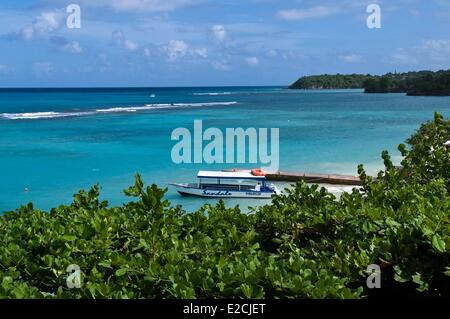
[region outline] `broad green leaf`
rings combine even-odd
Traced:
[[[440,252],[445,252],[446,245],[445,244],[445,243],[442,239],[438,234],[434,234],[436,235],[433,235],[432,240],[433,247]]]

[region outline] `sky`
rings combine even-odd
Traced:
[[[192,86],[287,85],[303,75],[345,73],[366,73],[377,74],[415,70],[437,70],[450,68],[450,0],[209,0],[1,0],[0,8],[0,87],[31,87]],[[368,28],[367,23],[369,4],[377,4],[381,10],[381,28]],[[74,3],[80,7],[80,28],[68,28],[67,20],[73,21],[66,7]]]

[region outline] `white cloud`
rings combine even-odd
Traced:
[[[215,25],[212,27],[212,31],[215,39],[220,43],[225,41],[227,37],[227,33],[225,27],[222,25]]]
[[[340,10],[339,8],[326,6],[316,6],[306,9],[300,9],[282,10],[277,13],[279,17],[285,20],[291,21],[308,19],[315,18],[319,18],[324,17],[338,13]]]
[[[346,62],[351,63],[357,63],[363,61],[362,56],[355,54],[347,54],[349,55],[344,55],[339,57]]]
[[[79,43],[80,42],[74,41],[67,43],[62,47],[62,50],[66,52],[78,54],[83,52],[83,50]]]
[[[142,55],[147,58],[154,58],[158,57],[158,59],[161,59],[161,52],[165,53],[164,51],[164,47],[159,47],[156,45],[152,44],[148,44],[142,48]]]
[[[191,5],[196,4],[202,0],[94,0],[78,0],[75,2],[82,6],[99,7],[107,7],[119,12],[164,12],[171,11]]]
[[[152,53],[150,49],[148,48],[144,48],[143,53],[145,57],[151,57],[152,55]]]
[[[55,12],[45,12],[41,13],[38,17],[36,17],[34,24],[33,22],[33,27],[35,31],[44,33],[45,32],[52,32],[56,30],[60,27],[62,18],[61,13],[53,11]]]
[[[49,39],[52,44],[53,44],[61,51],[71,53],[78,54],[83,52],[83,49],[78,41],[72,41],[70,42],[65,38],[61,36],[53,36]]]
[[[163,11],[170,11],[196,3],[192,0],[114,0],[112,1],[108,1],[115,10],[120,11],[148,11],[152,12]]]
[[[408,65],[417,64],[418,62],[416,58],[407,54],[404,49],[398,49],[397,51],[392,54],[391,54],[389,62],[392,64]]]
[[[61,24],[63,16],[60,11],[46,11],[48,12],[43,12],[38,15],[34,20],[32,24],[21,29],[20,32],[13,34],[15,39],[19,39],[28,41],[33,39],[34,36],[38,33],[50,33],[55,31],[59,29],[62,24]]]
[[[33,68],[32,66],[33,71],[37,77],[46,77],[50,75],[54,70],[53,66],[51,63],[47,62],[37,62],[33,64]]]
[[[168,45],[164,48],[167,55],[169,62],[173,62],[178,59],[178,58],[183,57],[187,54],[188,50],[188,46],[184,41],[178,40],[171,40]]]
[[[255,66],[259,65],[259,61],[260,62],[258,58],[256,57],[250,57],[245,59],[247,64],[250,66]]]
[[[432,40],[427,40],[423,41],[421,49],[426,54],[433,60],[443,62],[441,61],[446,61],[450,60],[450,40],[434,40],[430,39]]]
[[[111,36],[113,41],[116,45],[122,45],[124,41],[125,37],[122,31],[120,30],[117,30],[113,31]]]
[[[111,37],[114,44],[123,48],[129,51],[136,51],[139,47],[139,45],[135,42],[125,37],[124,33],[120,30],[115,30],[114,32],[113,30]]]
[[[99,67],[100,65],[100,69],[104,70],[109,68],[111,66],[111,62],[110,62],[106,53],[99,53],[97,57],[97,63]]]
[[[217,70],[222,71],[230,71],[232,69],[230,65],[229,65],[227,61],[223,60],[221,61],[216,61],[212,63],[212,67]]]
[[[131,40],[127,39],[124,41],[124,45],[127,50],[132,51],[136,51],[138,48],[139,47],[138,44]]]
[[[208,56],[208,50],[205,48],[200,48],[196,49],[193,49],[192,52],[193,55],[198,56],[202,58],[207,58]]]
[[[27,40],[27,41],[32,39],[34,34],[34,29],[31,27],[27,27],[23,29],[22,29],[20,33],[22,39]]]

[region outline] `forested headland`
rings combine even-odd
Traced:
[[[299,79],[288,88],[293,89],[364,89],[365,93],[405,93],[411,96],[450,96],[450,70],[442,70],[437,72],[429,71],[424,71],[401,73],[388,73],[384,75],[356,74],[344,75],[340,74],[332,75],[324,74],[326,75],[306,76]]]

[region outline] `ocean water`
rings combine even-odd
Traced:
[[[128,200],[121,191],[133,183],[135,173],[140,172],[147,184],[155,183],[166,188],[170,182],[193,182],[199,169],[213,170],[232,167],[251,168],[260,166],[253,164],[176,164],[172,162],[171,151],[176,142],[170,139],[173,129],[184,127],[192,130],[194,120],[203,120],[203,128],[280,128],[280,170],[326,173],[356,174],[357,164],[364,164],[368,172],[374,174],[382,167],[381,150],[389,150],[396,162],[400,161],[397,145],[402,142],[416,130],[422,122],[432,119],[434,111],[440,111],[445,117],[450,117],[450,97],[408,97],[403,94],[365,94],[358,90],[318,91],[293,91],[278,87],[216,87],[212,88],[80,89],[6,89],[0,90],[0,212],[12,210],[31,201],[36,207],[47,210],[63,203],[71,203],[73,193],[99,183],[102,188],[102,198],[117,206]],[[166,197],[175,204],[181,204],[189,211],[197,209],[206,202],[213,203],[217,200],[179,196],[170,186]],[[255,206],[267,202],[259,200],[227,200],[227,205]],[[349,187],[330,186],[331,191],[338,193]]]

